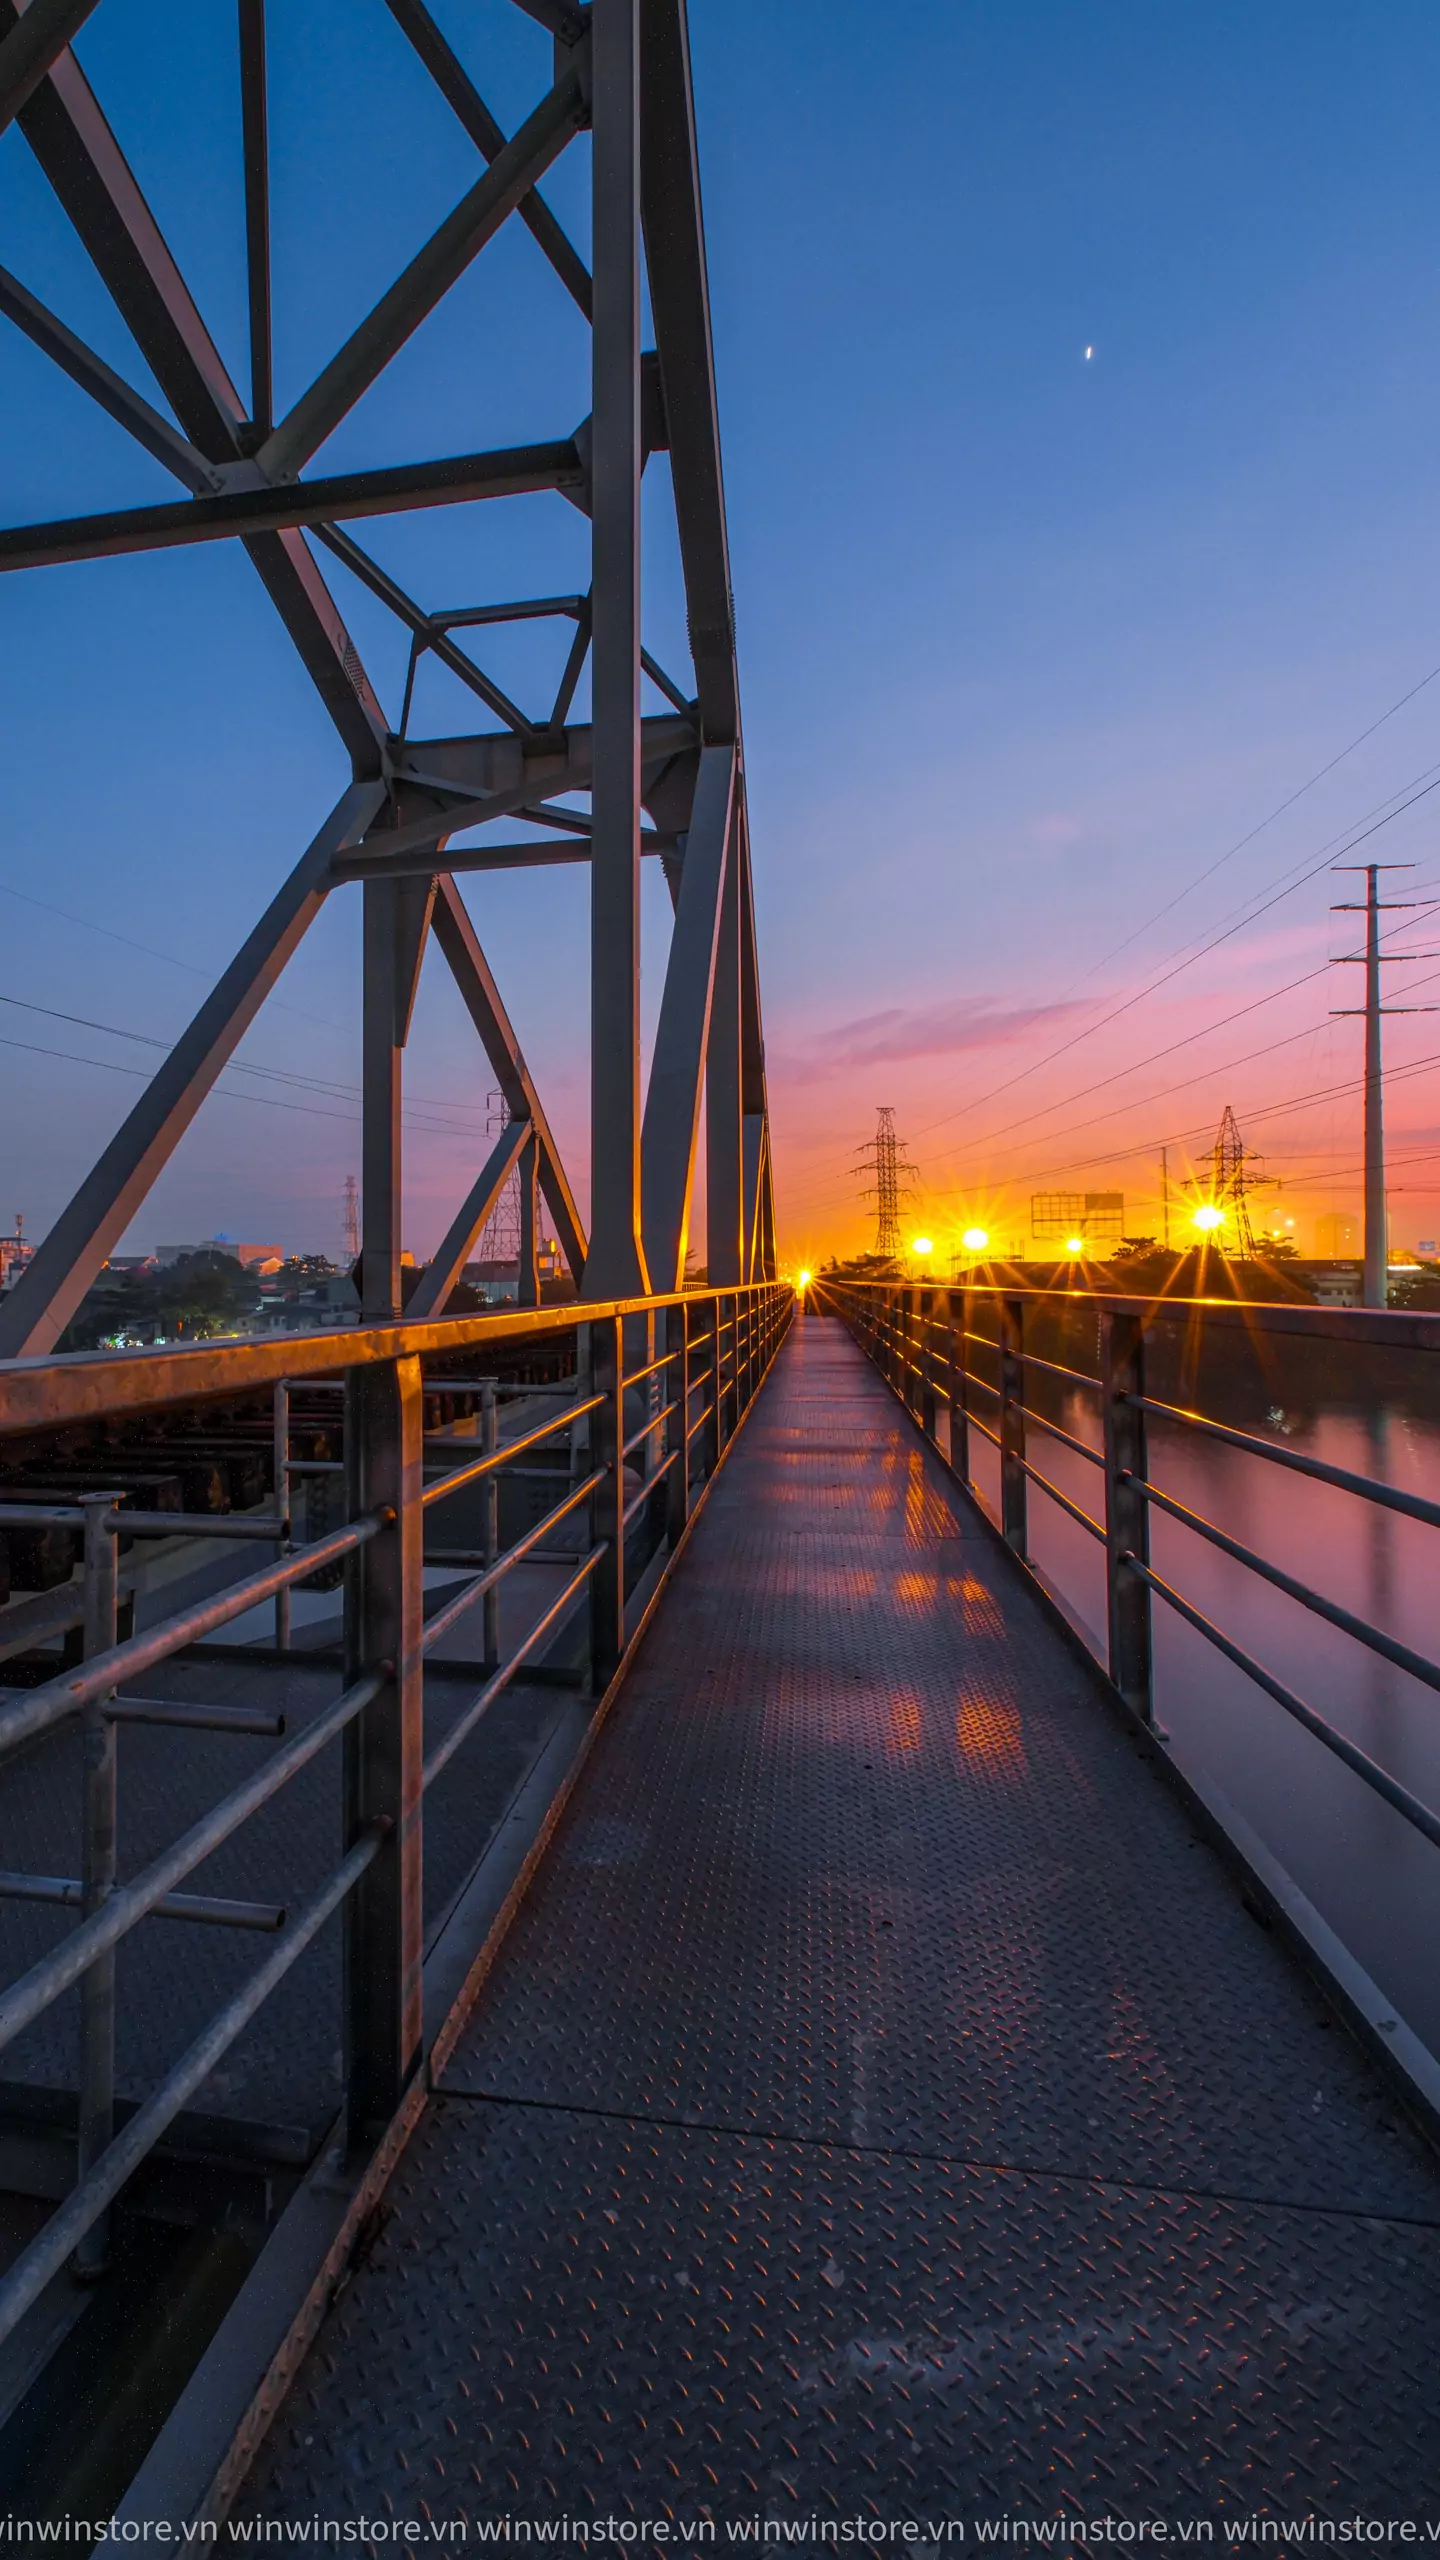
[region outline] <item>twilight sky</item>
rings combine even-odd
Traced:
[[[1031,1190],[1124,1188],[1131,1231],[1156,1228],[1159,1148],[1202,1159],[1227,1100],[1283,1185],[1272,1206],[1309,1245],[1317,1213],[1358,1201],[1359,1026],[1328,1014],[1360,996],[1330,860],[1406,861],[1389,894],[1439,893],[1440,754],[1440,170],[1432,142],[1440,21],[1427,3],[965,0],[945,11],[900,0],[691,0],[756,862],[782,1240],[797,1261],[866,1236],[849,1161],[889,1102],[920,1172],[915,1218],[941,1241],[976,1219],[1018,1241]],[[345,759],[244,555],[206,547],[5,579],[0,648],[12,756],[0,853],[0,1210],[42,1233],[344,784]],[[376,0],[271,0],[279,392],[292,399],[473,177],[475,156]],[[358,1168],[357,907],[335,898],[134,1227],[134,1247],[227,1231],[337,1252],[345,1174]],[[77,48],[234,372],[246,369],[232,0],[103,0]],[[507,228],[313,466],[342,468],[568,431],[588,407],[586,332],[526,235]],[[470,901],[582,1191],[585,1153],[585,878],[580,870],[471,885]],[[169,479],[11,330],[0,333],[0,472],[10,521],[167,496]],[[428,605],[583,585],[582,520],[546,496],[356,529]],[[487,1073],[434,956],[411,1045],[407,1242],[421,1255],[438,1239],[483,1147]],[[16,134],[0,143],[0,256],[147,391],[152,388]],[[1440,1025],[1421,1012],[1389,1027],[1392,1233],[1411,1245],[1440,1223]],[[498,114],[517,122],[546,81],[546,40],[502,0],[434,0]],[[683,610],[658,476],[647,575],[650,646],[683,673]],[[335,590],[386,702],[398,707],[404,656],[393,626],[336,568]],[[586,234],[583,141],[546,189],[578,240]],[[436,677],[419,699],[419,733],[473,726],[464,696]],[[667,933],[664,892],[647,879],[647,989],[652,1020]],[[1387,974],[1392,1002],[1440,999],[1440,954]],[[546,638],[491,651],[501,681],[539,684]],[[1440,920],[1394,915],[1395,948],[1434,951]]]

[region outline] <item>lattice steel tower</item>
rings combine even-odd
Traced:
[[[1244,1146],[1231,1105],[1225,1105],[1213,1152],[1212,1199],[1232,1219],[1239,1258],[1255,1258],[1255,1240],[1248,1207],[1248,1193],[1255,1188],[1273,1184],[1276,1178],[1253,1170],[1262,1160]]]
[[[876,1254],[889,1259],[898,1256],[901,1246],[899,1215],[901,1199],[911,1197],[913,1168],[904,1155],[895,1131],[893,1106],[877,1106],[877,1133],[867,1147],[857,1152],[862,1169],[873,1171],[874,1180],[862,1195],[876,1202]]]

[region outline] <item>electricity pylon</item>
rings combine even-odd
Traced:
[[[901,1246],[899,1215],[901,1199],[912,1197],[914,1168],[906,1159],[895,1132],[893,1106],[877,1106],[877,1130],[868,1146],[856,1152],[860,1167],[874,1172],[875,1180],[861,1195],[876,1202],[876,1255],[889,1259],[898,1256]]]

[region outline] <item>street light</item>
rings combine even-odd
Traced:
[[[965,1229],[961,1241],[966,1249],[976,1253],[983,1252],[989,1241],[988,1231],[977,1226]]]
[[[921,1258],[930,1256],[934,1250],[932,1238],[923,1235],[912,1240],[911,1251],[914,1256]]]
[[[1078,1257],[1082,1255],[1084,1250],[1084,1239],[1079,1237],[1073,1237],[1066,1240],[1065,1251],[1073,1257]]]
[[[1204,1203],[1194,1211],[1192,1223],[1204,1233],[1210,1233],[1224,1224],[1224,1213],[1212,1203]]]
[[[798,1273],[797,1288],[802,1292],[810,1284],[813,1274],[807,1269],[803,1269]]]

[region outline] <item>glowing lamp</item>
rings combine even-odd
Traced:
[[[983,1252],[989,1241],[988,1232],[981,1227],[972,1227],[965,1230],[961,1240],[964,1247],[968,1250],[975,1252]]]
[[[797,1286],[801,1291],[810,1284],[813,1274],[807,1269],[803,1269],[798,1273]]]
[[[1084,1239],[1079,1237],[1073,1237],[1066,1240],[1065,1250],[1072,1256],[1078,1256],[1082,1254],[1084,1249]]]
[[[933,1241],[927,1236],[919,1236],[912,1241],[911,1250],[913,1254],[919,1257],[927,1257],[933,1253]]]
[[[1194,1212],[1192,1223],[1203,1232],[1209,1233],[1220,1227],[1224,1221],[1224,1213],[1213,1204],[1204,1203]]]

